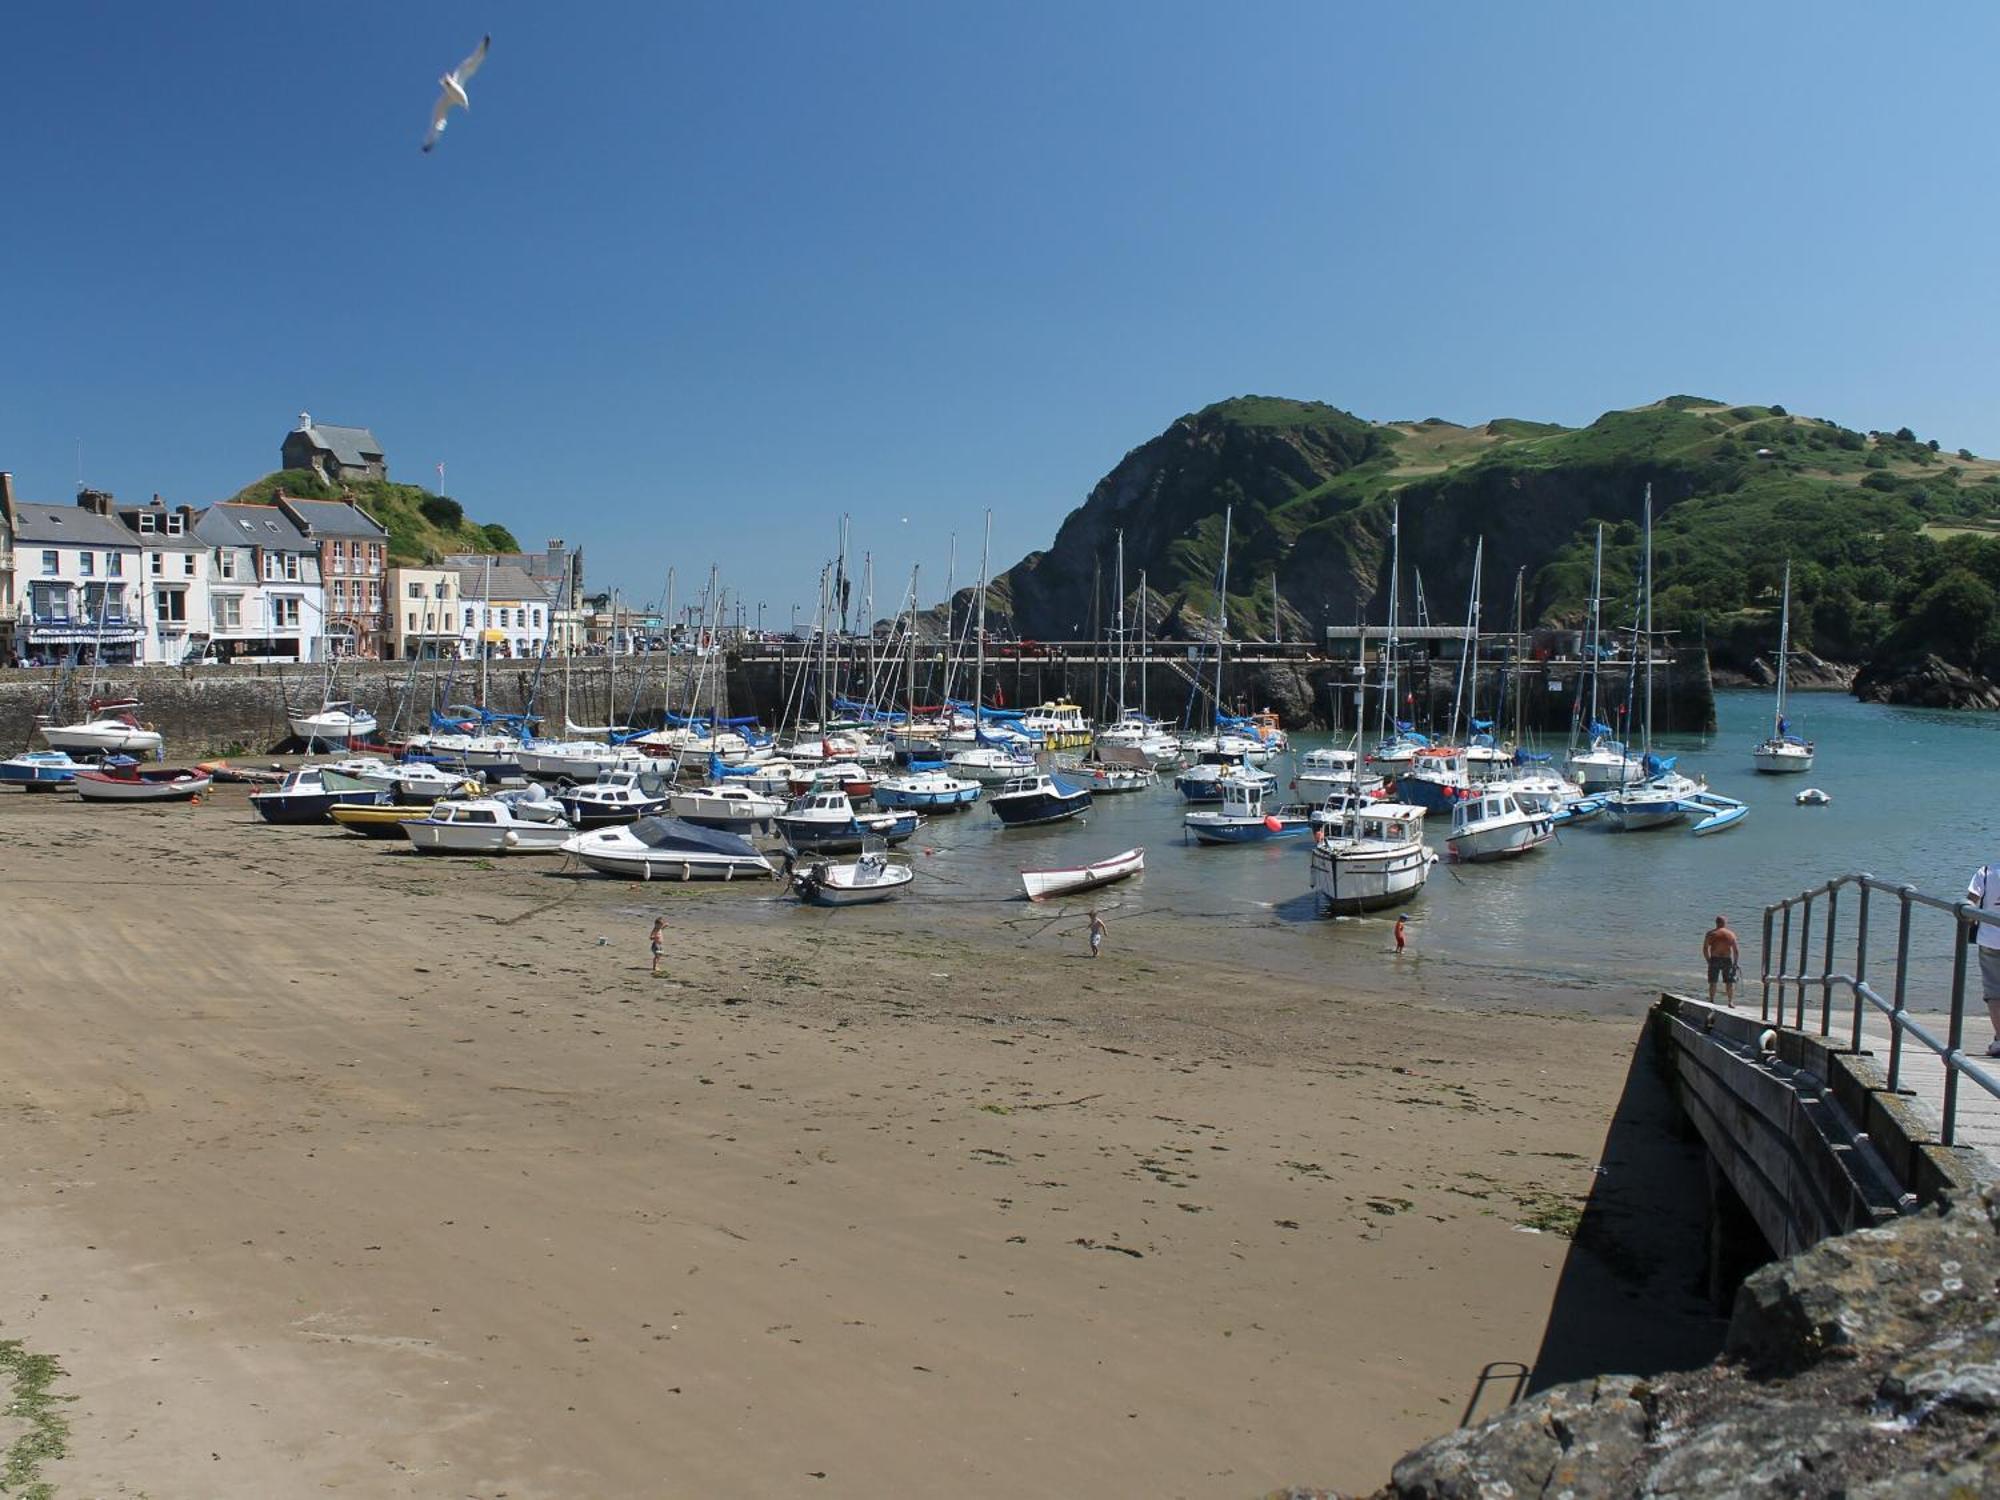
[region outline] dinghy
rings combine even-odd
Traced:
[[[1799,792],[1794,799],[1796,805],[1805,806],[1824,806],[1829,804],[1831,800],[1830,795],[1820,788],[1808,788]]]
[[[76,772],[74,783],[80,796],[86,800],[113,802],[161,802],[190,800],[207,791],[213,780],[204,773],[183,769],[159,769],[139,770],[137,762],[126,756],[113,756],[106,759],[100,768]]]
[[[85,764],[75,760],[64,750],[31,750],[0,763],[0,784],[16,784],[29,791],[46,790],[69,786],[78,772],[86,768]]]
[[[1022,870],[1020,876],[1027,899],[1035,902],[1094,889],[1142,873],[1146,851],[1140,846],[1087,865],[1043,870]]]
[[[914,872],[909,865],[891,863],[883,850],[871,849],[861,853],[855,861],[843,863],[815,860],[792,874],[792,890],[806,904],[828,907],[850,906],[885,900],[913,882]]]

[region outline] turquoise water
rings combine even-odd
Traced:
[[[2000,853],[1981,798],[1988,760],[2000,746],[2000,714],[1946,713],[1865,705],[1837,693],[1795,696],[1794,728],[1817,742],[1817,766],[1805,776],[1761,777],[1752,770],[1749,751],[1767,727],[1768,693],[1719,694],[1716,735],[1668,739],[1658,747],[1717,791],[1749,803],[1752,815],[1727,832],[1697,839],[1684,827],[1620,835],[1595,822],[1564,831],[1557,845],[1506,864],[1437,867],[1425,892],[1409,905],[1414,953],[1448,971],[1448,987],[1501,997],[1573,995],[1586,1006],[1593,990],[1647,991],[1697,975],[1700,936],[1716,914],[1727,914],[1745,941],[1745,973],[1754,973],[1763,905],[1836,875],[1862,869],[1943,895],[1962,891],[1971,869]],[[1304,841],[1206,849],[1183,840],[1180,797],[1164,782],[1152,791],[1100,800],[1082,823],[1004,832],[984,809],[934,820],[909,847],[921,879],[915,895],[869,923],[920,920],[925,901],[1032,930],[1019,897],[1018,869],[1084,863],[1138,844],[1149,849],[1145,876],[1095,894],[1112,921],[1114,941],[1184,950],[1191,943],[1252,972],[1336,982],[1355,965],[1380,966],[1393,914],[1337,921],[1317,916],[1308,892]],[[1948,954],[1947,931],[1919,927],[1916,949],[1925,954]],[[1791,798],[1805,784],[1830,792],[1828,808],[1797,808]],[[1892,926],[1876,939],[1882,959],[1893,945]],[[1924,970],[1935,981],[1945,961],[1937,957]],[[1270,769],[1288,780],[1290,765],[1276,761]],[[1298,752],[1322,741],[1301,735]]]

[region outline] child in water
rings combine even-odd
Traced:
[[[1407,946],[1406,925],[1408,919],[1406,914],[1399,914],[1394,925],[1394,942],[1396,955],[1400,956],[1404,954]]]

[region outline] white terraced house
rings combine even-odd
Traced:
[[[322,659],[327,627],[324,590],[319,569],[319,548],[277,506],[222,502],[209,507],[196,521],[196,537],[211,550],[209,635],[211,655],[220,660],[316,661]]]
[[[212,560],[209,548],[195,535],[199,513],[189,506],[167,507],[156,494],[150,505],[117,507],[117,516],[140,547],[139,581],[146,595],[144,661],[173,665],[201,658],[210,636],[209,574]]]
[[[496,559],[475,564],[460,559],[457,569],[463,657],[476,659],[483,653],[493,658],[525,659],[541,655],[552,624],[551,592],[511,560],[503,562]]]
[[[73,507],[23,502],[12,504],[18,594],[17,649],[23,662],[47,664],[94,660],[120,664],[140,661],[147,633],[142,610],[141,553],[134,537],[114,515],[111,495],[84,489]]]

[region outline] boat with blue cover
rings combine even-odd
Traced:
[[[878,806],[890,810],[908,808],[930,811],[944,811],[968,806],[979,800],[983,789],[977,780],[952,776],[938,764],[926,765],[915,763],[907,774],[885,778],[875,785],[873,796]]]
[[[1312,809],[1300,804],[1267,808],[1265,801],[1266,785],[1248,778],[1236,778],[1223,782],[1220,810],[1198,809],[1184,814],[1184,828],[1197,842],[1208,845],[1262,843],[1305,836],[1313,832]]]
[[[278,786],[259,790],[249,795],[252,808],[265,822],[286,825],[303,825],[329,822],[332,807],[344,803],[358,805],[382,805],[393,800],[389,789],[327,766],[302,766],[285,777]]]
[[[871,838],[893,845],[908,840],[923,823],[919,814],[911,810],[858,815],[846,793],[838,790],[822,790],[798,799],[774,820],[778,832],[793,850],[824,852],[860,851]]]

